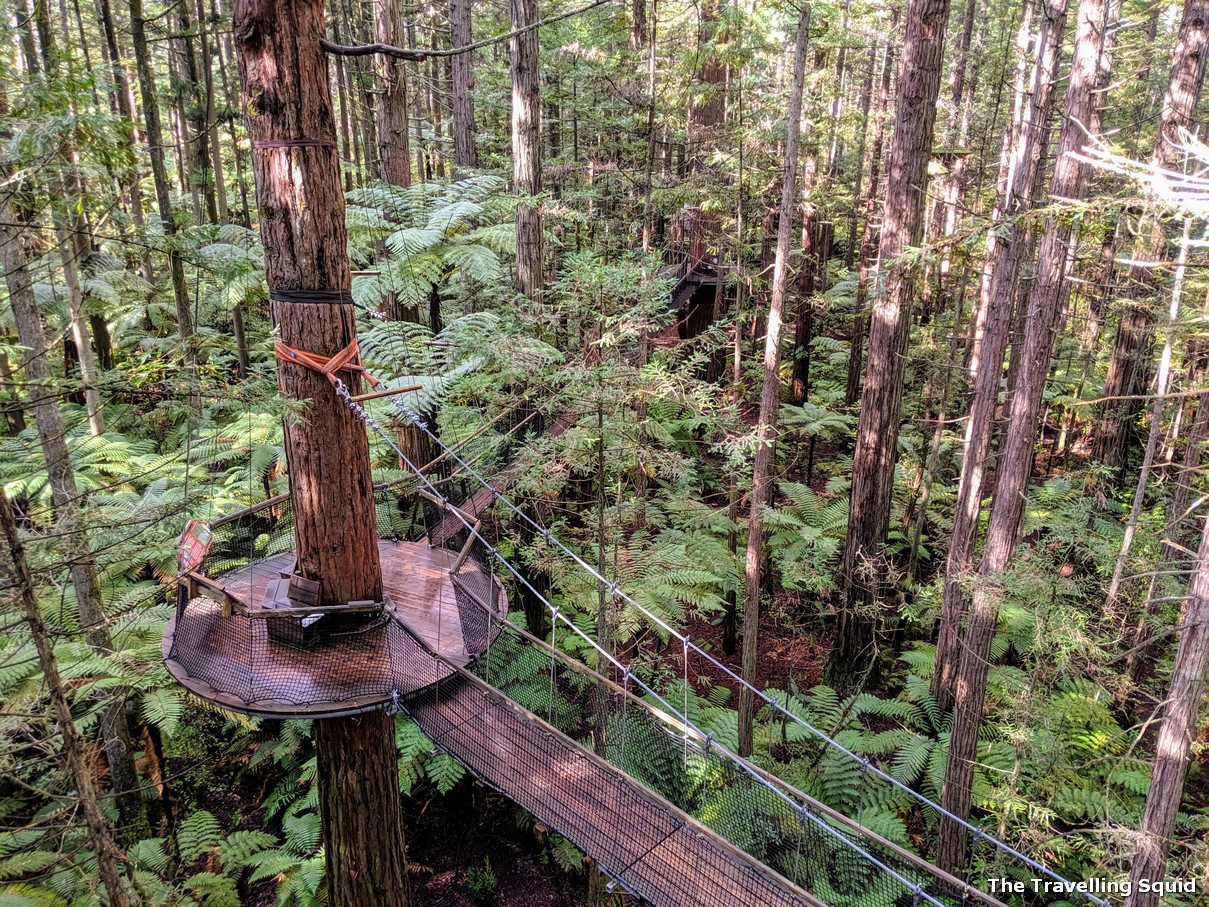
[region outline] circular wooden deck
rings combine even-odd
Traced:
[[[380,540],[379,545],[388,619],[375,628],[323,640],[311,648],[301,648],[268,639],[267,621],[289,618],[252,618],[238,613],[224,618],[220,604],[204,597],[195,598],[167,625],[162,646],[165,663],[174,678],[193,693],[224,708],[262,717],[330,718],[383,707],[396,695],[402,696],[428,686],[454,672],[450,665],[438,658],[415,659],[416,638],[459,668],[469,663],[457,599],[449,571],[456,557],[453,553],[418,542]],[[294,564],[292,551],[224,575],[221,579],[230,594],[247,605],[259,602],[269,581]],[[469,562],[458,578],[473,588],[497,587],[496,617],[506,616],[508,603],[498,579],[481,574]],[[400,657],[404,646],[413,650],[407,659]]]

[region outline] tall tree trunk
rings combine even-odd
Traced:
[[[1117,470],[1118,483],[1124,480],[1129,456],[1136,441],[1135,420],[1149,381],[1149,360],[1157,295],[1164,282],[1164,263],[1171,257],[1158,213],[1147,212],[1138,228],[1123,308],[1114,342],[1104,392],[1107,401],[1098,410],[1092,454],[1104,465]],[[1209,55],[1209,0],[1186,0],[1161,113],[1152,165],[1165,169],[1175,169],[1182,154],[1180,130],[1190,127],[1201,92]]]
[[[1029,248],[1030,233],[1020,219],[1031,208],[1050,111],[1067,11],[1067,0],[1046,0],[1040,11],[1042,16],[1029,100],[1018,134],[1018,145],[1007,150],[1013,160],[1002,215],[1011,223],[1006,233],[998,229],[992,232],[994,262],[983,298],[984,311],[977,318],[983,327],[972,366],[974,384],[965,431],[965,445],[946,568],[932,692],[945,711],[952,705],[952,682],[956,671],[961,619],[965,610],[965,595],[962,585],[972,567],[987,463],[1018,277]]]
[[[131,32],[134,56],[140,87],[146,136],[161,225],[165,236],[170,276],[179,334],[186,346],[185,354],[187,364],[194,359],[194,329],[182,258],[176,242],[177,231],[164,155],[164,139],[145,29],[145,21],[142,0],[128,0],[131,20]]]
[[[381,178],[387,182],[405,188],[411,184],[411,154],[409,134],[407,84],[403,61],[388,55],[378,55],[381,69],[381,95],[378,107],[378,126]],[[382,43],[397,46],[402,42],[405,30],[401,0],[381,0],[374,6],[377,40]]]
[[[1105,611],[1110,615],[1118,613],[1122,583],[1146,497],[1146,491],[1162,424],[1162,415],[1168,391],[1175,330],[1177,326],[1190,238],[1191,218],[1184,218],[1184,228],[1169,307],[1163,348],[1156,377],[1155,397],[1152,407],[1148,438],[1136,484],[1133,500],[1106,594]]]
[[[65,529],[70,558],[69,573],[81,625],[86,628],[85,639],[98,652],[111,652],[114,648],[105,628],[103,602],[90,547],[78,514],[80,498],[63,425],[55,400],[54,387],[46,357],[49,347],[34,294],[28,264],[31,257],[27,245],[33,234],[26,228],[33,216],[25,206],[15,211],[7,198],[0,202],[0,247],[13,317],[23,351],[21,367],[31,392],[31,407],[47,472],[56,521]],[[145,808],[140,793],[123,696],[115,696],[101,714],[101,734],[122,824],[136,840],[147,828]]]
[[[538,29],[531,29],[512,36],[509,41],[512,90],[512,144],[515,190],[521,197],[516,214],[516,288],[528,298],[540,302],[543,282],[543,242],[541,213],[536,197],[541,190],[541,116]],[[537,0],[509,0],[512,30],[527,28],[537,21]]]
[[[868,186],[864,203],[864,221],[859,247],[857,286],[854,305],[853,332],[850,347],[845,396],[846,405],[852,406],[860,396],[865,328],[864,310],[874,257],[874,216],[876,212],[884,141],[886,114],[890,95],[893,61],[895,50],[893,43],[887,40],[881,59],[878,92],[873,114],[873,132],[871,145]]]
[[[857,434],[843,568],[843,603],[828,669],[833,681],[847,686],[874,669],[875,642],[886,536],[889,524],[906,363],[906,351],[915,290],[915,276],[910,265],[899,260],[905,250],[919,243],[939,88],[949,0],[912,0],[908,3],[894,132],[890,145],[887,166],[888,179],[880,254],[888,269],[884,288],[879,289],[872,306],[868,355]]]
[[[1167,694],[1162,704],[1163,720],[1156,746],[1156,753],[1130,875],[1132,891],[1125,901],[1125,907],[1158,907],[1159,895],[1155,892],[1141,892],[1140,880],[1162,880],[1165,876],[1167,856],[1190,760],[1191,748],[1197,736],[1197,719],[1200,712],[1209,660],[1209,522],[1205,523],[1197,556],[1196,569],[1181,624],[1181,634]]]
[[[791,90],[787,120],[787,134],[771,298],[765,338],[764,365],[748,526],[748,536],[745,562],[742,675],[749,685],[754,683],[757,662],[763,531],[763,510],[769,501],[772,484],[773,447],[776,435],[780,385],[779,370],[782,317],[788,284],[789,252],[796,187],[806,48],[809,31],[810,7],[803,5],[797,28]],[[753,747],[754,697],[749,686],[740,688],[738,718],[740,756],[751,756]]]
[[[806,203],[811,212],[809,217],[803,215],[803,258],[799,269],[797,309],[794,336],[794,360],[791,372],[790,403],[800,405],[808,399],[810,383],[811,345],[814,335],[814,312],[813,297],[828,292],[828,264],[834,242],[834,224],[830,222],[819,222],[813,205]]]
[[[1032,450],[1056,324],[1060,313],[1063,278],[1071,243],[1075,241],[1071,222],[1051,215],[1046,220],[1033,290],[1029,297],[1024,342],[1012,355],[1020,358],[1016,391],[1009,400],[1005,434],[1000,444],[993,505],[988,526],[986,543],[973,592],[970,624],[964,638],[957,675],[952,728],[941,805],[962,819],[969,815],[979,727],[982,718],[992,642],[1003,592],[1001,575],[1018,543],[1032,463]],[[1083,0],[1079,6],[1073,59],[1050,194],[1055,199],[1081,199],[1087,167],[1072,157],[1084,144],[1083,124],[1089,120],[1105,25],[1107,0]],[[937,865],[950,872],[966,864],[969,842],[965,828],[944,816],[940,822]]]
[[[349,298],[351,279],[346,251],[347,239],[327,65],[317,38],[324,34],[324,12],[321,0],[237,0],[234,11],[234,34],[250,138],[273,319],[284,345],[322,355],[334,355],[355,340],[355,317]],[[289,420],[285,427],[299,574],[321,581],[321,603],[335,604],[357,599],[381,601],[382,589],[368,443],[364,430],[324,377],[291,363],[278,365],[278,386],[283,396],[308,401],[305,422]],[[392,719],[382,711],[359,716],[317,720],[315,726],[329,901],[335,907],[403,906],[408,903],[404,840]],[[328,301],[292,302],[292,291],[307,291]],[[349,378],[349,391],[356,394],[358,382]]]
[[[856,171],[853,182],[853,196],[848,212],[847,236],[844,251],[844,268],[849,271],[854,268],[858,244],[857,239],[857,224],[862,201],[862,188],[865,175],[865,159],[869,134],[869,120],[872,107],[873,85],[879,54],[878,44],[876,39],[870,43],[868,65],[860,92],[857,147],[855,153],[855,161]]]
[[[28,245],[33,239],[32,227],[35,217],[29,193],[43,190],[15,181],[0,203],[0,252],[14,320],[23,348],[22,370],[37,395],[32,407],[47,471],[55,517],[62,524],[70,550],[69,574],[76,597],[76,608],[87,644],[101,654],[114,651],[106,625],[102,595],[85,529],[79,522],[80,498],[46,358],[49,349],[28,266],[33,257]],[[149,831],[134,761],[134,754],[125,709],[125,697],[119,693],[101,708],[100,731],[109,767],[112,787],[126,834],[135,841]],[[59,54],[47,19],[40,19],[40,42],[47,73],[54,75],[59,65]],[[80,235],[69,236],[60,228],[60,249],[66,265],[73,269]],[[7,107],[7,95],[0,81],[0,96]],[[72,315],[83,320],[82,307]],[[53,212],[59,227],[61,214]]]
[[[41,617],[31,574],[10,502],[0,485],[0,533],[8,553],[0,567],[6,590],[15,590],[34,642],[43,679],[62,742],[61,749],[75,788],[73,798],[83,813],[90,843],[109,907],[124,907],[132,903],[121,880],[118,865],[122,856],[113,839],[112,827],[100,808],[92,775],[85,752],[84,742],[76,728],[65,686],[60,674],[49,631]]]
[[[182,31],[179,41],[184,77],[182,101],[183,111],[182,134],[193,180],[201,184],[190,186],[203,202],[207,223],[219,223],[219,214],[209,151],[210,144],[207,100],[201,97],[203,66],[198,58],[197,46],[198,30],[192,20],[194,12],[188,0],[184,0],[177,6]]]
[[[939,232],[945,237],[951,237],[956,230],[958,202],[962,193],[966,159],[965,146],[968,141],[978,72],[969,73],[970,54],[974,33],[975,12],[981,0],[967,0],[964,23],[951,75],[952,95],[946,134],[947,140],[957,152],[945,175],[942,189],[943,223],[939,225]],[[938,272],[938,304],[943,307],[947,281],[951,267],[951,245],[946,243],[942,249]],[[960,329],[960,309],[951,331],[956,334]],[[979,35],[978,46],[981,51],[982,41]]]
[[[477,156],[473,92],[473,52],[469,51],[453,55],[450,64],[451,68],[454,162],[455,168],[472,168],[477,166]],[[472,0],[449,0],[449,15],[452,45],[455,49],[472,43]]]

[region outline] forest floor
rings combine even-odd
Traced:
[[[754,684],[759,689],[790,689],[793,683],[804,690],[819,682],[824,664],[826,647],[811,630],[807,619],[795,620],[795,613],[799,608],[796,593],[778,592],[773,607],[765,609],[761,616],[759,634],[759,653]],[[689,622],[687,631],[693,641],[736,674],[741,674],[742,645],[737,646],[733,656],[723,652],[723,632],[721,624],[715,625],[698,617]],[[731,689],[732,695],[727,705],[735,707],[738,701],[738,684],[717,667],[699,657],[694,659],[690,656],[690,676],[709,679],[710,683]]]
[[[487,903],[507,907],[568,907],[587,903],[585,879],[557,868],[546,834],[528,815],[502,796],[471,780],[464,780],[450,794],[418,793],[404,801],[412,895],[417,903],[439,907],[476,907]]]

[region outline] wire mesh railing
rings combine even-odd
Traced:
[[[971,899],[996,904],[887,841],[872,838],[818,802],[769,777],[687,721],[667,699],[619,663],[610,661],[601,669],[621,676],[614,681],[539,640],[510,620],[504,622],[488,653],[473,661],[468,670],[575,741],[626,773],[754,858],[827,903],[863,907],[916,903],[955,905]],[[574,633],[574,625],[552,608],[551,621]],[[491,620],[486,604],[471,599],[486,620]]]

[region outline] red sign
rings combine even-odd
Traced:
[[[201,520],[195,519],[188,522],[182,534],[178,543],[177,553],[178,563],[182,572],[192,571],[200,566],[204,559],[212,540],[212,534],[209,526]]]

